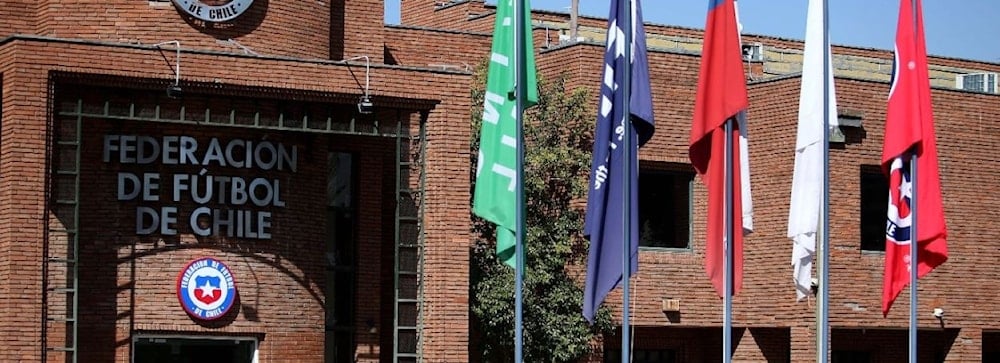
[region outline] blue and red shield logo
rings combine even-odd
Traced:
[[[233,305],[237,294],[234,280],[230,270],[224,263],[211,257],[204,257],[192,261],[179,273],[177,281],[177,293],[180,304],[190,316],[203,320],[213,320],[224,316]]]
[[[886,234],[887,240],[898,245],[906,245],[910,244],[911,238],[911,233],[912,217],[910,209],[910,204],[913,197],[912,192],[909,163],[902,160],[902,158],[895,158],[890,165],[889,190],[890,198],[889,197]]]

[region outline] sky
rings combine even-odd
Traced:
[[[928,53],[934,55],[1000,63],[1000,0],[922,0]],[[892,50],[899,7],[899,0],[831,0],[829,5],[830,35],[833,44]],[[804,39],[805,17],[808,0],[739,0],[740,19],[746,34],[766,35],[794,39]],[[642,3],[644,22],[695,28],[704,28],[708,0],[648,0]],[[608,0],[580,0],[581,15],[606,17],[610,5]],[[564,12],[568,12],[571,0],[531,0],[532,8]],[[386,24],[399,24],[399,0],[386,0]],[[495,4],[495,0],[488,0],[487,3]]]

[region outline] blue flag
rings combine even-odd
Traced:
[[[629,276],[637,271],[638,237],[638,167],[637,152],[626,155],[622,146],[625,119],[621,105],[625,102],[624,95],[617,87],[624,82],[624,30],[618,20],[619,0],[611,1],[611,8],[609,17],[604,69],[600,93],[584,234],[590,238],[590,246],[584,294],[583,315],[592,323],[598,308],[608,293],[622,281],[623,273],[624,228],[623,217],[623,183],[631,183],[631,203],[629,217],[632,238],[628,243],[632,256]],[[654,130],[653,114],[646,49],[646,38],[642,23],[641,10],[638,0],[632,0],[632,59],[630,97],[630,119],[633,126],[630,137],[636,148],[644,144],[652,137]],[[623,180],[622,169],[625,162],[631,163],[632,167],[628,180]]]

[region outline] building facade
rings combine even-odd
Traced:
[[[0,65],[3,83],[0,196],[0,361],[191,361],[197,357],[227,362],[274,361],[416,361],[418,350],[426,361],[466,361],[468,252],[447,247],[466,244],[469,224],[467,186],[451,182],[468,176],[468,72],[386,62],[385,37],[431,39],[416,32],[385,28],[381,1],[283,3],[261,1],[17,2],[0,10]],[[425,299],[417,285],[436,295]],[[462,45],[485,41],[473,36]]]
[[[15,1],[0,12],[0,361],[171,362],[201,358],[227,362],[479,362],[477,347],[470,347],[469,279],[470,227],[469,151],[472,69],[488,56],[494,9],[480,1],[401,1],[401,25],[384,25],[383,1],[282,2],[256,1]],[[640,199],[671,208],[642,208],[643,238],[633,311],[636,362],[708,362],[720,360],[722,305],[703,272],[705,191],[687,161],[687,142],[700,58],[700,30],[647,24],[650,70],[658,133],[641,152]],[[991,122],[1000,118],[999,64],[930,57],[950,260],[920,282],[920,360],[959,362],[996,360],[1000,351],[1000,318],[992,307],[1000,298],[990,287],[997,251],[989,206],[1000,202],[991,190],[1000,178],[990,147],[1000,139]],[[886,319],[880,313],[885,187],[878,171],[892,54],[886,50],[834,47],[841,129],[831,144],[831,298],[832,358],[847,362],[905,361],[908,292]],[[796,303],[791,281],[790,242],[785,236],[790,191],[802,45],[800,41],[744,35],[750,100],[750,154],[757,229],[745,242],[744,291],[734,300],[735,361],[810,362],[815,356],[814,298]],[[596,90],[601,74],[605,20],[581,16],[572,29],[569,14],[538,11],[532,15],[538,66],[541,77],[566,76],[566,87]],[[605,335],[587,361],[598,362],[620,355],[620,337]],[[621,292],[612,292],[605,305],[620,312]],[[933,307],[946,311],[942,320],[931,315]]]

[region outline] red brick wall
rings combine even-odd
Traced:
[[[385,38],[384,31],[384,16],[383,12],[384,2],[380,0],[333,0],[331,3],[332,11],[330,15],[331,20],[329,37],[330,45],[330,59],[347,59],[359,56],[367,56],[375,63],[382,63]],[[320,14],[325,18],[326,14]]]
[[[416,67],[446,68],[467,71],[472,71],[476,66],[485,61],[491,46],[491,37],[486,33],[476,33],[441,31],[399,26],[386,28],[386,53],[392,57],[391,63],[401,65]]]
[[[24,286],[33,286],[40,294],[41,276],[38,268],[41,258],[42,244],[40,238],[43,232],[42,220],[45,203],[44,191],[46,155],[38,150],[45,150],[45,124],[39,121],[44,120],[46,99],[37,95],[45,94],[44,73],[20,69],[14,72],[13,50],[9,47],[0,50],[0,68],[3,72],[3,114],[0,149],[0,254],[0,294],[0,317],[4,322],[0,336],[0,344],[5,347],[0,353],[0,360],[16,361],[20,359],[27,361],[37,360],[40,349],[37,345],[40,340],[39,322],[42,316],[37,294],[23,294]]]
[[[114,123],[85,119],[81,186],[81,289],[86,292],[80,296],[82,347],[121,346],[115,360],[128,359],[129,327],[145,331],[202,331],[205,326],[218,334],[239,333],[259,334],[263,338],[261,356],[270,359],[316,359],[322,355],[322,341],[324,294],[324,275],[326,148],[324,140],[293,135],[271,134],[267,140],[298,148],[298,172],[249,170],[216,166],[160,165],[143,166],[101,161],[103,135],[191,135],[204,147],[212,136],[223,142],[234,139],[262,141],[260,132],[213,128],[198,128],[131,122]],[[287,207],[229,206],[212,201],[209,206],[213,208],[272,212],[272,240],[194,236],[187,222],[190,214],[197,207],[187,196],[175,203],[171,198],[172,174],[198,174],[202,168],[208,171],[207,175],[244,177],[247,181],[259,177],[277,180],[281,188],[280,196]],[[238,287],[239,303],[220,323],[201,323],[187,317],[176,301],[177,274],[190,260],[206,255],[215,257],[228,264]],[[156,172],[161,175],[160,202],[120,201],[115,199],[116,175],[120,171],[138,173]],[[157,233],[147,236],[135,235],[136,206],[152,207],[177,206],[177,236],[167,236]],[[79,358],[85,361],[111,360],[110,351],[84,350]],[[277,354],[283,345],[299,342],[299,349]]]
[[[990,224],[979,206],[1000,202],[976,191],[998,179],[997,172],[980,166],[989,164],[989,156],[975,150],[988,150],[996,135],[989,133],[983,121],[1000,117],[1000,97],[949,90],[933,90],[946,213],[949,223],[951,260],[921,281],[921,327],[930,328],[939,324],[929,313],[937,305],[958,314],[949,318],[947,326],[973,329],[986,328],[998,318],[992,310],[982,308],[999,297],[991,291],[979,287],[989,283],[988,261],[1000,257],[990,249],[982,249],[981,241],[995,240],[982,226]],[[744,290],[734,301],[735,324],[739,326],[787,326],[799,331],[813,321],[815,301],[796,303],[791,283],[790,244],[785,236],[790,188],[799,81],[795,78],[757,83],[750,86],[750,148],[755,204],[755,233],[745,240]],[[837,326],[879,327],[906,327],[906,291],[887,320],[880,316],[882,255],[859,252],[859,173],[862,165],[878,165],[881,150],[884,113],[888,84],[839,78],[837,82],[840,108],[863,113],[863,129],[846,129],[848,143],[831,150],[831,245],[831,323]],[[691,251],[641,251],[633,310],[634,324],[649,326],[701,326],[721,324],[721,305],[703,272],[705,189],[699,180],[694,187],[694,232]],[[653,51],[650,60],[657,134],[640,152],[642,160],[687,164],[687,139],[700,58]],[[582,45],[542,53],[538,65],[543,74],[567,72],[575,77],[569,85],[599,84],[602,47]],[[669,297],[681,299],[681,312],[677,321],[671,321],[660,309],[660,300]],[[813,340],[794,338],[793,357],[809,359],[814,356]],[[614,292],[605,300],[613,312],[620,311],[621,292]]]
[[[15,34],[32,34],[35,26],[38,3],[30,1],[22,1],[15,3],[5,3],[2,9],[0,9],[0,37],[4,37]]]
[[[785,234],[790,186],[799,81],[794,78],[751,85],[750,138],[757,231],[745,241],[745,289],[735,300],[734,311],[737,325],[762,326],[788,326],[795,334],[791,334],[793,361],[814,359],[815,351],[810,323],[814,316],[815,301],[796,303],[790,283],[789,242]],[[990,274],[983,269],[997,254],[982,250],[978,241],[994,240],[984,228],[989,217],[976,205],[992,205],[991,197],[975,194],[977,189],[997,179],[996,172],[978,167],[990,162],[974,150],[988,150],[994,135],[985,131],[984,121],[997,118],[999,97],[951,90],[934,90],[946,211],[950,225],[952,260],[923,280],[921,326],[932,327],[938,323],[928,312],[935,306],[961,310],[948,324],[965,330],[985,328],[997,318],[990,309],[981,309],[999,296],[981,288]],[[831,154],[833,203],[831,207],[832,281],[831,322],[839,326],[905,327],[906,308],[897,307],[887,320],[879,316],[882,254],[859,253],[859,174],[861,166],[879,163],[887,84],[838,78],[840,108],[863,113],[863,129],[847,130],[848,144],[834,147]],[[705,192],[703,184],[695,182],[692,250],[687,252],[642,251],[633,308],[635,324],[658,326],[700,326],[721,324],[721,302],[714,294],[703,271]],[[688,133],[700,59],[694,56],[655,52],[649,54],[658,133],[640,153],[643,160],[686,164]],[[543,52],[538,59],[538,69],[544,77],[568,74],[567,88],[590,87],[596,100],[603,55],[601,46],[577,45]],[[672,321],[660,311],[660,299],[667,297],[681,298],[682,313],[677,321]],[[649,26],[646,32],[697,37],[701,34],[697,29]],[[932,57],[935,64],[974,68],[993,69],[990,64]],[[886,58],[892,56],[886,51],[845,47],[838,49],[839,53]],[[752,38],[778,47],[801,48],[799,42],[769,37]],[[953,348],[948,360],[966,360],[969,349]],[[535,20],[563,21],[563,14],[535,13]],[[605,20],[584,17],[581,24],[603,28]],[[617,291],[607,298],[611,311],[620,311]],[[764,354],[762,350],[740,348],[741,356],[752,357]],[[967,341],[974,342],[980,339],[972,335]],[[905,292],[898,301],[907,301]]]
[[[429,26],[434,19],[434,9],[440,1],[430,0],[400,0],[400,24],[416,26]]]
[[[122,0],[102,1],[91,0],[71,2],[48,0],[40,2],[20,1],[7,5],[0,13],[0,37],[20,33],[66,38],[109,41],[136,44],[152,44],[179,39],[183,47],[224,52],[244,53],[238,46],[227,42],[229,38],[259,54],[287,56],[300,58],[341,60],[358,56],[368,56],[374,63],[381,63],[383,55],[384,31],[383,0],[315,2],[281,2],[257,0],[243,14],[231,21],[223,23],[207,23],[191,16],[168,1],[137,2]]]
[[[237,46],[220,42],[231,38],[260,54],[325,59],[329,56],[329,47],[331,10],[330,6],[320,2],[287,2],[260,0],[255,1],[248,10],[231,22],[219,24],[209,24],[191,17],[169,2],[128,1],[124,0],[100,1],[92,0],[69,2],[51,0],[41,3],[36,34],[64,38],[76,38],[131,43],[152,44],[172,40],[180,40],[183,47],[207,49],[215,51],[243,53]]]
[[[39,286],[45,200],[46,142],[50,72],[57,70],[167,80],[173,77],[160,52],[150,49],[14,40],[0,46],[0,70],[3,74],[3,113],[0,122],[0,328],[0,360],[37,360],[41,310],[35,298],[16,294],[24,285]],[[262,54],[337,59],[366,54],[378,63],[386,45],[403,66],[439,60],[426,49],[466,44],[447,53],[472,65],[486,55],[489,40],[475,36],[381,26],[381,1],[299,5],[259,1],[242,19],[252,23],[254,9],[267,4],[267,17],[260,13],[258,25],[197,31],[170,5],[42,2],[39,22],[0,23],[0,30],[12,32],[34,26],[38,34],[151,44],[167,33],[188,45],[211,50],[228,49],[214,39],[232,37]],[[452,362],[468,360],[469,185],[468,73],[379,66],[372,68],[372,94],[379,98],[439,100],[427,122],[425,292],[423,344],[425,362]],[[939,327],[928,311],[936,305],[946,309],[947,327],[961,329],[962,348],[949,351],[949,361],[975,360],[982,329],[996,329],[997,314],[989,308],[1000,296],[987,288],[998,253],[988,246],[999,237],[987,226],[994,220],[986,207],[1000,202],[986,191],[1000,179],[988,150],[999,140],[988,121],[1000,118],[1000,96],[935,89],[934,96],[946,213],[950,228],[952,260],[921,281],[921,327]],[[785,334],[753,329],[770,327],[789,328],[793,361],[814,359],[810,326],[814,301],[795,303],[790,281],[789,242],[785,235],[799,81],[793,78],[750,85],[750,137],[757,231],[745,241],[745,289],[734,301],[736,325],[749,328],[737,355],[754,359],[772,354]],[[846,131],[849,142],[831,152],[832,323],[837,327],[900,328],[906,325],[906,303],[898,304],[887,320],[879,316],[882,255],[858,251],[859,167],[879,162],[887,83],[837,79],[840,106],[863,114],[863,128]],[[635,286],[634,324],[646,327],[710,328],[721,324],[721,305],[703,272],[705,192],[702,182],[695,182],[692,250],[688,251],[642,251]],[[329,92],[352,100],[359,96],[357,69],[321,62],[239,57],[190,52],[183,55],[183,80],[218,85],[220,92],[235,86],[269,87],[287,98],[296,90]],[[640,153],[643,160],[686,164],[688,131],[700,60],[697,56],[654,52],[650,56],[657,135]],[[539,54],[538,65],[543,78],[568,73],[568,88],[597,86],[601,74],[603,46],[575,45]],[[465,22],[465,16],[487,10],[476,0],[430,14],[441,18],[420,21],[461,29],[488,31],[489,17]],[[286,332],[267,333],[264,349],[278,349],[269,342],[298,341],[306,355],[318,352],[317,326],[288,324]],[[199,251],[182,249],[142,258],[165,264],[140,276],[170,276],[170,263],[185,261]],[[134,317],[148,321],[138,329],[162,329],[159,314],[173,314],[170,310],[154,311],[139,307]],[[131,303],[131,297],[118,292],[97,307],[109,312]],[[660,311],[660,300],[667,297],[681,299],[681,313],[671,318]],[[91,338],[119,342],[127,328],[117,323]],[[383,156],[363,155],[367,163],[384,162],[366,173],[389,173],[384,148],[372,146]],[[696,29],[650,26],[646,31],[695,37],[701,33]],[[275,271],[284,265],[253,262],[230,267]],[[844,47],[844,53],[886,57],[887,52]],[[391,325],[384,308],[377,322],[384,340]],[[385,275],[386,263],[361,272],[366,279]],[[93,245],[117,246],[114,238],[96,236]],[[409,12],[425,5],[404,0],[404,25]],[[240,320],[227,329],[251,331],[252,322]],[[583,17],[580,23],[603,28],[604,19]],[[612,311],[620,311],[617,292],[606,298]],[[943,59],[945,63],[976,68],[984,64]],[[98,7],[114,16],[84,18]],[[288,274],[304,277],[311,272],[295,265]],[[139,278],[137,288],[154,292],[153,284]],[[386,190],[384,175],[368,190]],[[564,15],[541,13],[535,19],[561,19]],[[123,258],[116,253],[96,256],[107,260]],[[800,47],[793,41],[775,39],[774,43]],[[322,282],[300,285],[304,293]],[[358,314],[369,314],[376,308],[366,305]],[[373,298],[385,302],[388,295],[383,291]],[[370,215],[366,221],[384,222],[380,216]],[[374,233],[371,238],[385,242],[387,237]],[[93,270],[87,273],[109,276],[107,271]],[[302,308],[315,313],[317,306],[307,305]],[[367,252],[386,251],[385,244]],[[372,352],[382,352],[386,347],[372,346]],[[229,251],[226,260],[239,255]]]
[[[163,61],[158,51],[145,49],[15,40],[0,47],[0,69],[4,73],[2,134],[4,143],[0,144],[0,217],[4,222],[0,228],[0,274],[5,277],[0,284],[0,320],[0,334],[4,347],[0,360],[38,360],[41,310],[36,297],[5,293],[15,288],[21,292],[24,284],[42,286],[38,267],[41,260],[45,193],[45,143],[47,132],[47,91],[50,71],[71,69],[77,72],[168,79],[164,71],[143,66]],[[427,296],[424,308],[423,348],[426,362],[450,362],[467,360],[469,191],[467,183],[454,183],[468,178],[468,106],[467,74],[409,70],[387,67],[372,68],[372,88],[377,107],[391,97],[403,100],[395,103],[404,106],[412,96],[439,102],[427,117],[427,140],[424,286]],[[257,86],[278,89],[333,92],[353,101],[360,93],[348,67],[320,62],[300,62],[200,54],[186,54],[184,80],[217,81],[221,92],[232,86]],[[272,328],[277,333],[265,336],[262,352],[288,349],[279,342],[296,341],[305,356],[321,353],[322,337],[313,333],[322,330],[321,320],[310,320],[305,323]],[[316,276],[316,272],[285,261],[242,262],[231,252],[219,253],[240,276],[246,276],[250,270],[280,279],[279,266],[289,269],[286,276]],[[136,318],[145,323],[136,329],[170,329],[196,326],[189,319],[174,323],[176,309],[156,310],[157,305],[135,309]],[[139,279],[137,287],[143,291],[158,291],[150,297],[140,296],[144,302],[166,300],[168,308],[177,302],[166,290],[156,290],[154,281]],[[89,306],[109,313],[130,302],[127,292],[111,293],[102,300],[111,305]],[[181,249],[139,261],[184,261],[204,250]],[[386,148],[378,147],[382,156],[362,155],[362,162],[372,163],[382,159],[383,164],[365,172],[378,175],[383,184],[372,188],[384,190]],[[116,325],[104,328],[105,333],[90,338],[119,342],[128,326]],[[165,263],[143,273],[161,279],[175,274],[177,268]],[[308,315],[321,311],[312,297],[298,300],[296,308]],[[323,285],[321,279],[290,284],[304,293]],[[112,247],[127,240],[122,236],[95,236],[97,242]],[[371,268],[359,272],[361,277],[384,276],[383,268],[373,263]],[[259,317],[281,322],[288,317],[265,309]],[[375,322],[384,334],[391,326],[391,317],[379,316]],[[358,311],[360,320],[377,308],[368,299]],[[243,291],[247,304],[276,302],[272,296],[250,301],[251,290]],[[238,320],[228,330],[250,331],[248,321]],[[108,270],[91,270],[86,273],[110,276]],[[382,220],[379,216],[361,217],[374,224]],[[102,255],[107,259],[123,258],[118,253]],[[364,345],[364,349],[384,350],[377,345]],[[227,72],[220,72],[217,64],[228,64]],[[385,234],[372,234],[374,240],[385,240]],[[298,244],[281,245],[281,249],[296,249]],[[237,277],[239,283],[245,287],[248,277]],[[371,343],[368,339],[359,335],[359,343]],[[375,254],[385,246],[364,251]],[[426,100],[408,105],[427,105]],[[247,73],[256,75],[254,79],[245,78]],[[115,280],[103,279],[105,286]],[[170,314],[171,321],[160,320]]]
[[[479,24],[481,20],[468,21],[471,18],[493,13],[493,9],[488,9],[482,0],[458,1],[453,3],[447,0],[401,0],[400,12],[401,10],[400,23],[404,25],[472,31],[483,31],[472,24]],[[492,29],[492,18],[487,20]]]
[[[203,147],[211,137],[260,141],[263,135],[259,131],[212,127],[201,128],[133,122],[109,122],[86,119],[85,128],[82,201],[81,240],[81,325],[83,347],[119,346],[116,360],[128,359],[129,327],[145,332],[204,332],[207,326],[215,334],[249,334],[261,338],[261,358],[271,361],[319,360],[322,356],[324,295],[331,282],[325,280],[326,198],[326,154],[333,150],[355,153],[358,169],[358,256],[364,256],[357,266],[356,325],[359,346],[378,352],[381,342],[366,333],[368,319],[377,325],[392,318],[378,316],[384,283],[391,283],[391,274],[385,274],[379,257],[386,243],[365,243],[386,240],[384,219],[392,211],[383,209],[384,185],[393,183],[391,139],[267,132],[267,141],[298,147],[298,170],[294,173],[217,167],[208,167],[208,175],[277,178],[286,208],[230,207],[235,209],[268,210],[272,211],[272,239],[266,240],[193,236],[187,225],[187,213],[196,207],[187,197],[177,204],[170,200],[170,174],[198,174],[201,166],[140,166],[100,161],[103,135],[185,135],[195,137]],[[201,323],[187,317],[176,301],[176,276],[189,260],[204,255],[214,256],[230,266],[239,289],[239,304],[217,323]],[[161,202],[116,201],[115,196],[117,171],[161,173]],[[134,223],[136,206],[178,206],[178,236],[136,236]],[[80,358],[85,361],[109,360],[111,351],[82,350]],[[133,287],[111,294],[118,286]],[[222,204],[210,203],[213,208],[228,208]],[[286,346],[299,347],[287,352]]]

